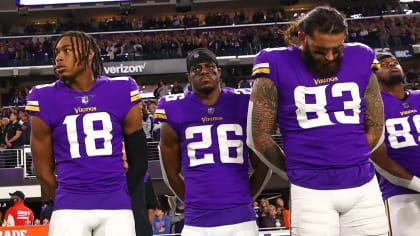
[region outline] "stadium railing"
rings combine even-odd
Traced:
[[[22,158],[24,154],[22,153],[24,153],[23,149],[7,149],[1,148],[0,151],[0,168],[20,168],[24,166],[24,159]]]

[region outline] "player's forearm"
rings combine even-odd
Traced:
[[[284,160],[285,156],[282,150],[272,138],[271,135],[263,135],[255,137],[254,138],[255,150],[253,150],[257,155],[265,163],[269,162],[271,165],[280,170],[286,170],[285,164]]]
[[[393,176],[407,180],[411,180],[413,176],[411,173],[410,173],[403,167],[397,162],[389,157],[387,153],[386,145],[382,144],[376,151],[372,153],[370,158],[373,161],[378,172],[392,183],[393,181],[392,175]]]
[[[263,165],[258,165],[260,166],[255,167],[253,172],[251,176],[250,177],[250,183],[251,195],[255,198],[259,196],[257,196],[261,191],[263,186],[264,186],[271,176],[271,171],[267,166]]]
[[[180,173],[168,173],[168,181],[171,188],[175,193],[177,197],[184,201],[185,190],[185,186],[184,181],[179,174]]]
[[[55,197],[55,190],[57,189],[58,185],[55,175],[52,173],[45,173],[43,174],[36,174],[37,177],[43,190],[44,190],[53,201]]]
[[[366,102],[366,108],[365,112],[364,121],[365,130],[368,142],[371,150],[372,150],[380,144],[384,129],[384,114],[382,98],[381,97],[378,83],[376,77],[372,74],[370,81],[364,93],[364,98]]]
[[[382,144],[376,151],[372,153],[371,158],[373,162],[378,173],[379,173],[386,179],[391,183],[398,186],[410,189],[417,192],[420,192],[420,179],[416,176],[412,174],[406,169],[394,160],[389,157],[387,153],[387,149],[385,144]]]
[[[278,94],[277,89],[272,81],[268,78],[258,78],[254,84],[250,100],[248,111],[248,120],[250,120],[247,127],[248,131],[247,144],[263,162],[278,173],[286,169],[284,159],[285,156],[282,150],[272,138],[272,134],[274,130],[277,116],[278,100]]]

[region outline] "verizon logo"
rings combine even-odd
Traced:
[[[118,66],[105,66],[104,69],[105,73],[108,74],[125,74],[142,73],[145,68],[146,64],[147,63],[142,63],[144,64],[136,65],[127,65],[121,64]]]

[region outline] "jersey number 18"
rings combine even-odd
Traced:
[[[112,129],[112,124],[110,115],[106,112],[98,112],[94,113],[88,113],[82,116],[83,131],[86,136],[84,141],[85,145],[86,153],[89,156],[95,156],[112,155],[112,143],[111,141],[113,137],[111,133]],[[81,158],[78,136],[77,124],[77,120],[80,115],[68,115],[63,122],[66,126],[67,136],[70,147],[71,158]],[[102,129],[94,129],[94,122],[102,122]],[[103,140],[103,147],[98,148],[96,145],[96,140],[101,139]]]

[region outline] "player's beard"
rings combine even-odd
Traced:
[[[313,57],[310,51],[308,44],[306,43],[303,50],[302,54],[304,62],[308,69],[310,71],[316,75],[317,77],[324,78],[332,77],[336,75],[339,71],[341,67],[341,65],[342,55],[338,55],[333,61],[326,63],[320,62]]]
[[[382,80],[385,85],[389,87],[396,86],[394,85],[402,84],[404,78],[402,74],[398,74],[396,75],[390,75],[388,79]]]
[[[198,90],[199,92],[205,94],[209,94],[213,92],[216,88],[216,86],[210,86],[206,87],[202,87],[199,89]]]

